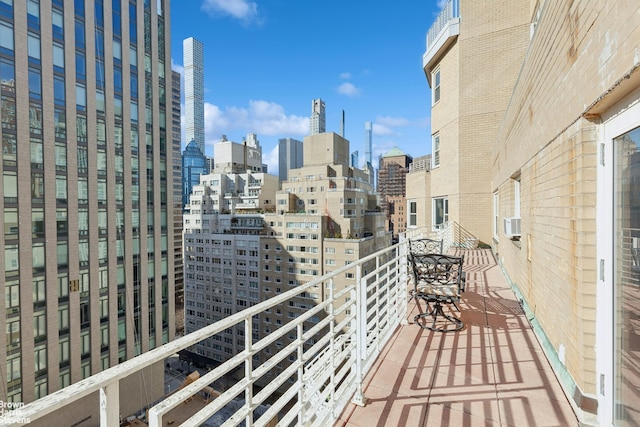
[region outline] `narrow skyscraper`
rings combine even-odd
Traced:
[[[365,124],[365,146],[366,144],[365,151],[365,162],[373,166],[373,159],[372,136],[372,122],[368,120]]]
[[[183,54],[184,70],[185,92],[185,112],[186,134],[186,141],[195,140],[197,146],[203,155],[206,155],[205,148],[204,123],[204,53],[203,44],[195,38],[191,37],[183,40]]]
[[[291,169],[296,169],[303,166],[303,142],[292,138],[281,138],[278,145],[279,153],[279,177],[280,181],[286,181],[288,176],[288,171]]]
[[[310,135],[313,135],[326,132],[325,121],[325,103],[320,98],[312,100],[312,113],[310,117]]]

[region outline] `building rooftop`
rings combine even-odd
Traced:
[[[381,156],[384,158],[389,157],[403,156],[406,155],[404,152],[397,147],[395,147]]]

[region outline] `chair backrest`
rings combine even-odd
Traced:
[[[409,240],[409,254],[441,254],[443,251],[443,240],[437,240],[424,238],[422,239]]]
[[[462,280],[463,276],[463,268],[464,256],[459,257],[442,254],[427,254],[411,253],[411,260],[414,276],[414,282],[417,287],[423,284],[427,284],[431,286],[449,286],[456,285],[458,296],[463,290],[463,284]]]

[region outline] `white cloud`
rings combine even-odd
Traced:
[[[201,9],[213,17],[220,15],[227,16],[243,21],[244,23],[248,23],[259,20],[258,6],[255,2],[246,0],[204,0],[202,4]]]
[[[441,11],[449,1],[450,0],[438,0],[437,2],[437,6]]]
[[[376,123],[374,123],[372,127],[372,131],[374,135],[394,135],[398,133],[391,128],[391,127],[383,125]]]
[[[272,150],[268,152],[263,152],[262,162],[268,166],[268,173],[274,175],[279,175],[279,148],[277,143]]]
[[[239,107],[235,106],[227,107],[223,110],[216,105],[205,102],[205,138],[208,145],[212,145],[220,140],[222,135],[226,135],[236,142],[241,142],[242,136],[252,132],[257,133],[259,140],[261,136],[294,137],[303,136],[308,133],[309,126],[308,117],[292,115],[287,115],[282,106],[276,103],[262,100],[250,100],[248,107]]]
[[[410,121],[407,118],[401,117],[381,116],[383,117],[377,117],[376,122],[378,125],[393,127],[406,126],[410,125]]]
[[[176,63],[172,57],[171,59],[171,69],[181,74],[181,76],[184,75],[184,66]]]
[[[351,73],[347,72],[342,72],[344,73],[341,73],[339,77],[341,78],[339,79],[350,79],[351,77]]]
[[[339,94],[348,95],[346,96],[353,97],[357,96],[360,94],[360,90],[356,86],[351,83],[347,82],[345,82],[338,86],[337,90]]]

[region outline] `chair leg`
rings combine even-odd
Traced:
[[[448,315],[443,311],[443,307],[439,301],[436,301],[434,304],[433,310],[424,312],[419,314],[414,317],[414,323],[417,323],[420,327],[434,331],[443,332],[456,331],[461,330],[464,326],[463,322],[459,319],[454,316]],[[440,327],[436,327],[437,316],[441,316],[456,326],[452,329],[446,328],[446,324]],[[433,320],[431,326],[420,322],[419,323],[419,319],[424,318],[430,316],[434,319]]]

